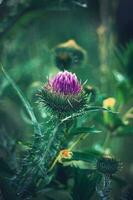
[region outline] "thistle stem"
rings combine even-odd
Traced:
[[[15,180],[16,188],[16,189],[18,193],[19,199],[23,199],[28,196],[32,196],[32,192],[33,188],[39,187],[43,186],[44,187],[49,183],[51,176],[52,175],[48,173],[49,171],[50,166],[53,161],[62,148],[62,146],[64,142],[65,137],[65,133],[66,123],[59,123],[55,129],[53,130],[52,134],[49,134],[49,137],[41,138],[35,138],[35,140],[31,150],[28,155],[18,175]]]
[[[103,175],[103,181],[102,185],[103,183],[101,190],[97,185],[96,187],[96,191],[99,196],[100,199],[103,200],[110,200],[111,185],[111,181],[109,176],[107,175]]]

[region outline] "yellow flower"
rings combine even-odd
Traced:
[[[113,108],[114,107],[116,103],[116,99],[111,97],[106,99],[103,101],[103,107],[106,108]]]

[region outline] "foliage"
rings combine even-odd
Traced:
[[[3,1],[3,17],[1,25],[0,42],[1,62],[4,67],[0,72],[0,192],[1,198],[9,200],[26,199],[40,200],[45,199],[74,200],[103,199],[108,199],[110,195],[116,199],[119,195],[121,199],[132,196],[132,192],[130,188],[132,171],[132,160],[133,112],[132,97],[133,99],[132,80],[132,60],[131,58],[133,46],[132,41],[124,47],[117,48],[109,37],[108,40],[108,48],[101,40],[105,37],[103,33],[96,30],[97,26],[94,22],[91,16],[92,12],[83,7],[83,1],[54,1],[50,4],[46,1],[36,3],[36,1],[26,1],[16,2],[15,6],[7,4],[10,1]],[[55,52],[53,51],[63,43],[71,39],[75,40],[79,45],[79,49],[85,50],[85,59],[81,66],[79,62],[75,64],[71,63],[69,70],[76,73],[83,84],[84,91],[76,100],[71,98],[69,103],[66,99],[55,96],[56,105],[58,104],[54,111],[45,108],[46,104],[54,106],[53,97],[51,93],[47,93],[43,88],[40,95],[46,98],[38,107],[38,92],[47,79],[47,76],[53,76],[58,70],[55,66]],[[106,52],[107,60],[102,58],[101,51]],[[73,60],[72,55],[69,48],[65,50]],[[9,7],[9,13],[5,16],[4,10]],[[114,103],[111,106],[109,100],[114,99]],[[69,30],[68,25],[69,23],[74,29]],[[123,163],[123,168],[121,169],[120,159]],[[91,23],[88,27],[88,17]],[[65,115],[61,114],[65,109]],[[53,10],[56,11],[56,18]],[[113,172],[110,175],[106,172]],[[82,22],[78,22],[79,17]],[[56,115],[57,111],[61,115]],[[71,52],[75,52],[74,48]],[[125,179],[128,173],[128,178]],[[73,111],[71,104],[73,104]]]

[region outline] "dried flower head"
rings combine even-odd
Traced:
[[[71,39],[64,43],[57,45],[54,50],[55,62],[57,67],[62,70],[64,69],[68,69],[76,65],[78,65],[82,63],[85,57],[85,53],[86,54],[84,49],[78,45],[75,41]]]
[[[106,174],[111,175],[115,173],[119,170],[119,161],[118,161],[114,158],[107,156],[105,156],[103,157],[99,159],[98,158],[97,165],[97,170],[102,173]]]
[[[43,105],[44,106],[48,108],[58,115],[66,115],[70,114],[74,112],[77,112],[84,108],[86,104],[87,98],[87,96],[84,91],[82,86],[78,80],[75,74],[70,73],[72,72],[65,71],[64,72],[60,72],[55,75],[54,77],[50,79],[46,85],[44,86],[40,92],[40,101]]]

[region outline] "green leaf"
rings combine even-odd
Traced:
[[[66,166],[76,167],[77,168],[82,169],[95,170],[96,164],[98,158],[101,157],[101,154],[97,152],[91,152],[91,151],[86,153],[82,152],[72,152],[73,154],[71,159],[67,159],[67,162],[66,159],[64,160],[63,165]]]
[[[95,171],[95,165],[91,163],[79,160],[73,160],[69,161],[63,162],[63,166],[65,167],[69,167],[67,166],[77,168],[83,170],[88,170],[86,171],[91,172]]]
[[[33,109],[28,101],[24,96],[22,93],[22,91],[20,89],[8,74],[3,67],[2,70],[6,78],[12,86],[20,98],[28,113],[31,119],[32,123],[34,127],[35,133],[37,135],[42,135],[40,124],[38,122],[33,111]]]
[[[75,182],[73,190],[73,200],[87,200],[91,199],[92,195],[94,194],[97,182],[101,179],[101,176],[99,174],[95,173],[88,174],[90,173],[84,170],[80,170],[76,169],[75,172]]]
[[[101,111],[105,111],[113,113],[117,113],[112,111],[112,110],[104,108],[105,107],[95,106],[89,106],[84,110],[87,112],[92,112]]]
[[[94,164],[97,160],[101,155],[102,154],[95,153],[90,151],[90,152],[85,153],[83,152],[73,152],[73,154],[72,159],[75,160],[80,160],[88,162],[94,162]]]
[[[94,134],[96,133],[100,133],[101,131],[95,129],[95,127],[83,127],[75,129],[70,132],[71,135],[76,135],[84,133],[89,134],[93,133],[91,134],[95,133]]]

